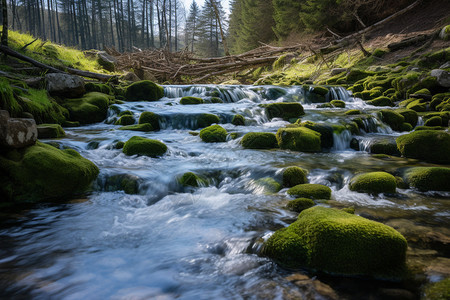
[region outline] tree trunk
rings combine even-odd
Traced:
[[[1,0],[2,6],[2,10],[3,26],[1,38],[1,45],[4,46],[8,46],[8,14],[7,1],[5,0]]]
[[[216,17],[218,24],[219,24],[220,32],[225,53],[226,56],[230,56],[225,36],[223,31],[219,13],[218,9],[216,5],[215,0],[210,0],[211,3],[213,7]]]

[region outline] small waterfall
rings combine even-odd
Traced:
[[[418,119],[417,125],[415,126],[424,126],[424,122],[422,116],[419,116]]]
[[[333,133],[333,145],[332,150],[335,151],[340,151],[345,150],[349,148],[351,139],[352,139],[352,135],[349,130],[345,130],[340,133]]]

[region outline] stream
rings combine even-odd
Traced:
[[[246,86],[200,86],[164,86],[166,96],[157,102],[127,102],[109,110],[108,118],[105,122],[74,128],[65,128],[67,138],[41,141],[57,143],[60,148],[73,148],[100,168],[100,174],[88,197],[57,203],[39,204],[0,218],[0,299],[308,299],[330,299],[322,290],[311,284],[300,285],[289,279],[295,274],[303,274],[332,288],[340,299],[386,299],[386,291],[408,293],[415,299],[420,298],[421,286],[450,275],[448,240],[450,235],[450,193],[440,192],[421,193],[412,189],[397,189],[397,194],[373,196],[350,191],[347,183],[356,172],[381,171],[396,173],[409,166],[432,166],[427,163],[404,158],[379,156],[369,153],[368,146],[374,139],[385,138],[394,139],[403,133],[393,131],[376,117],[377,108],[355,98],[343,88],[330,88],[328,99],[345,100],[346,108],[316,108],[302,87]],[[290,198],[284,189],[277,193],[269,193],[258,182],[258,178],[271,177],[281,182],[283,167],[299,166],[308,170],[308,182],[328,185],[332,190],[332,201],[318,204],[341,208],[354,206],[356,214],[393,226],[409,239],[408,261],[419,270],[409,282],[391,282],[310,274],[304,270],[286,270],[259,254],[263,240],[276,230],[292,223],[298,214],[285,209]],[[372,115],[362,135],[358,136],[360,151],[351,150],[350,142],[353,137],[348,130],[334,136],[334,145],[330,150],[319,153],[305,153],[286,150],[253,150],[241,148],[240,139],[247,132],[274,132],[290,123],[280,119],[269,120],[260,105],[275,102],[301,102],[305,110],[302,120],[338,124],[350,118],[342,112],[356,108]],[[168,146],[168,152],[161,158],[127,156],[113,146],[119,141],[125,142],[133,136],[141,136],[162,141]],[[227,142],[207,144],[191,132],[199,130],[196,117],[203,113],[217,114],[227,132],[236,134],[237,139],[228,138]],[[137,120],[141,112],[150,111],[161,116],[159,131],[147,132],[117,130],[121,126],[113,125],[119,111],[131,110]],[[127,194],[116,187],[109,178],[118,175],[133,178],[138,184],[138,194]],[[209,185],[198,188],[182,187],[177,180],[186,172],[193,172],[207,179]],[[224,102],[195,105],[179,105],[182,96],[195,96],[207,99],[217,95]],[[236,113],[246,118],[246,126],[233,126],[230,121]]]

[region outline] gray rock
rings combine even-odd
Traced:
[[[136,82],[141,80],[135,73],[131,72],[127,72],[127,73],[121,76],[121,79],[127,81]]]
[[[97,62],[106,70],[111,72],[115,71],[115,64],[117,61],[115,58],[104,51],[99,51],[97,54]]]
[[[436,77],[438,84],[442,86],[442,87],[449,88],[450,86],[450,72],[443,70],[439,69],[435,69],[431,71],[431,76]]]
[[[78,76],[66,74],[56,73],[50,73],[45,76],[47,83],[47,89],[50,94],[55,96],[59,96],[67,98],[74,98],[82,96],[85,92],[85,86],[84,79]]]
[[[331,75],[333,76],[339,74],[343,72],[345,72],[349,69],[345,68],[335,68],[331,70]]]
[[[445,69],[450,68],[450,61],[447,61],[447,62],[440,66],[439,69]]]
[[[34,119],[28,119],[10,118],[7,111],[2,110],[0,113],[0,145],[5,147],[12,148],[21,148],[35,144],[37,139],[37,128]]]

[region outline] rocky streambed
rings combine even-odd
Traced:
[[[49,138],[42,128],[39,149],[63,149],[69,166],[75,150],[98,167],[85,172],[99,173],[88,195],[68,201],[63,192],[58,200],[33,205],[26,210],[12,208],[0,221],[0,277],[1,297],[12,298],[18,297],[70,299],[194,299],[416,299],[440,289],[447,289],[450,272],[449,243],[450,195],[449,190],[450,136],[448,132],[448,113],[439,113],[440,123],[428,122],[432,117],[411,109],[395,110],[390,107],[376,107],[337,87],[213,86],[164,86],[164,96],[157,101],[129,101],[109,106],[106,120],[93,124],[65,128],[65,137]],[[339,226],[348,223],[357,233],[343,234]],[[314,228],[309,236],[302,235],[315,224],[326,222],[334,225]],[[6,159],[18,164],[28,152],[19,157],[10,154]],[[300,245],[289,242],[297,235],[287,235],[287,231],[297,231]],[[33,175],[58,181],[49,173]],[[308,245],[304,256],[299,254],[301,245]],[[99,103],[91,93],[90,104]],[[322,229],[328,234],[315,236]],[[71,113],[82,110],[68,107]],[[289,230],[277,231],[290,225]]]

